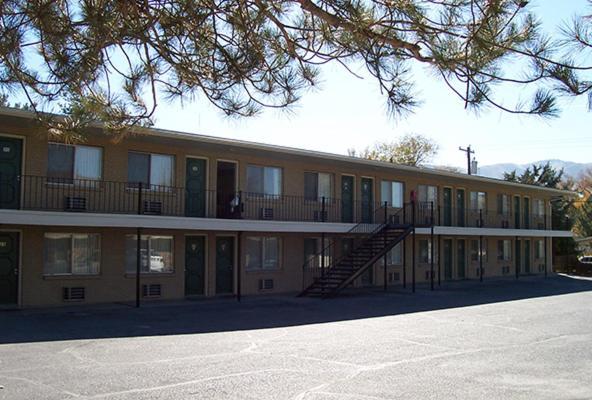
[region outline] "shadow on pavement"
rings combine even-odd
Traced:
[[[239,303],[233,299],[200,300],[171,303],[153,303],[137,309],[126,306],[77,307],[43,310],[0,311],[0,344],[69,340],[207,333],[284,327],[388,316],[419,312],[574,293],[592,291],[592,280],[561,276],[554,276],[546,279],[539,277],[522,278],[516,281],[510,280],[488,281],[481,283],[473,281],[445,283],[433,292],[422,286],[414,295],[408,290],[390,288],[387,294],[376,289],[351,292],[337,298],[327,300],[287,297],[246,297]]]

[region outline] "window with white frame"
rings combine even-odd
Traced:
[[[268,196],[281,196],[282,178],[282,168],[261,166],[248,165],[247,170],[247,190],[251,196],[260,194]]]
[[[484,192],[471,191],[470,194],[470,208],[473,210],[481,210],[485,211],[486,209],[486,193]]]
[[[401,265],[403,264],[402,255],[402,245],[403,244],[399,243],[393,247],[387,254],[387,264],[390,265]]]
[[[332,198],[333,188],[333,175],[329,173],[311,172],[304,172],[304,191],[305,199],[319,201],[323,198],[328,199]]]
[[[432,241],[428,239],[422,239],[418,241],[419,249],[419,263],[431,263],[432,257]],[[434,248],[433,251],[434,258],[434,262],[437,262],[437,258],[438,256],[437,252],[437,248]]]
[[[545,213],[545,205],[544,200],[540,199],[533,199],[533,214],[538,217],[544,217]]]
[[[470,249],[470,257],[471,261],[478,262],[480,253],[482,257],[484,262],[487,262],[487,239],[482,239],[481,246],[482,244],[481,252],[480,249],[480,245],[479,240],[475,239],[473,239],[470,244],[471,248]]]
[[[89,146],[60,144],[56,143],[48,143],[48,153],[47,176],[49,182],[58,183],[74,183],[75,180],[102,180],[102,148]]]
[[[438,190],[437,186],[425,185],[418,185],[418,196],[417,200],[421,203],[433,203],[436,207],[438,199]]]
[[[321,238],[304,238],[304,258],[306,263],[308,267],[322,267],[323,256],[321,253],[323,249],[325,249],[324,260],[324,266],[327,267],[330,265],[332,258],[332,252],[330,247],[329,249],[329,238],[325,238],[324,243]]]
[[[511,260],[511,241],[509,240],[498,240],[497,244],[498,256],[498,260],[504,261],[508,261]]]
[[[399,208],[403,208],[404,196],[404,187],[402,182],[394,181],[389,181],[383,180],[381,183],[381,203],[383,204],[386,202],[390,207]]]
[[[95,275],[99,273],[100,267],[100,234],[76,233],[46,233],[44,236],[44,275]]]
[[[260,237],[250,236],[246,238],[246,271],[267,270],[275,270],[279,268],[280,248],[280,238],[276,237]]]
[[[510,198],[508,195],[504,194],[499,194],[498,197],[498,214],[503,215],[509,215],[510,205]]]
[[[155,154],[136,152],[128,152],[128,185],[131,187],[138,187],[139,183],[142,183],[143,187],[149,188],[153,190],[161,188],[173,186],[174,155]]]
[[[146,235],[142,235],[140,242],[140,269],[141,273],[172,273],[174,270],[173,255],[174,249],[172,236]],[[126,235],[126,273],[136,273],[137,267],[137,235]]]

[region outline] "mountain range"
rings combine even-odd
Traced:
[[[507,163],[503,163],[479,166],[478,171],[478,175],[495,178],[503,178],[503,173],[515,170],[519,173],[521,173],[527,168],[535,164],[535,165],[546,164],[548,161],[554,169],[561,169],[563,168],[565,176],[570,176],[576,178],[586,170],[592,168],[592,163],[579,163],[554,159],[549,160],[541,160],[523,164]]]

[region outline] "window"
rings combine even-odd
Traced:
[[[169,236],[157,236],[141,235],[140,264],[141,273],[170,273],[174,271],[173,256],[173,237]],[[126,235],[126,273],[135,273],[137,266],[137,235]]]
[[[308,267],[321,267],[322,263],[321,264],[322,258],[321,252],[323,248],[326,250],[324,260],[324,266],[327,267],[331,264],[332,255],[331,257],[332,247],[328,249],[329,243],[329,238],[325,238],[324,244],[320,238],[304,238],[304,257]]]
[[[395,181],[381,181],[381,203],[383,204],[386,202],[390,207],[399,208],[403,208],[404,196],[403,183]]]
[[[333,188],[333,175],[328,173],[305,172],[304,177],[304,189],[305,199],[319,201],[323,198],[328,199],[332,198]]]
[[[427,239],[419,240],[419,263],[431,263],[432,251],[432,242]],[[434,262],[437,262],[437,258],[438,256],[436,247],[434,249]]]
[[[509,215],[509,209],[510,205],[509,200],[509,196],[505,194],[502,194],[498,195],[498,214],[503,215]]]
[[[387,264],[390,265],[401,265],[403,264],[402,259],[402,245],[403,244],[399,243],[393,247],[387,254]]]
[[[51,233],[46,233],[44,239],[44,274],[49,275],[93,275],[99,273],[100,263],[100,234],[94,234]]]
[[[538,199],[534,199],[533,202],[533,214],[538,217],[544,217],[545,215],[545,209],[544,200]]]
[[[246,270],[274,270],[279,268],[280,240],[278,237],[247,237],[246,242]]]
[[[471,261],[476,262],[480,261],[479,260],[479,240],[471,240],[470,247],[471,245],[470,257]],[[482,239],[482,246],[481,253],[484,262],[487,262],[487,239]]]
[[[435,207],[437,205],[438,195],[438,189],[436,186],[422,185],[418,185],[418,202],[429,203],[433,202]]]
[[[470,208],[473,210],[486,210],[486,193],[484,192],[470,192]]]
[[[542,259],[545,257],[544,252],[544,241],[542,240],[537,240],[536,243],[536,258],[538,259]]]
[[[150,154],[146,153],[128,152],[128,183],[129,187],[137,187],[140,181],[144,187],[149,187],[154,190],[159,186],[172,186],[173,182],[173,171],[174,157],[170,155]]]
[[[49,182],[62,183],[73,183],[74,180],[100,180],[102,177],[102,148],[98,147],[82,146],[77,146],[53,143],[48,143],[48,161],[47,174]]]
[[[511,258],[511,244],[510,240],[499,240],[498,243],[498,260],[509,261]]]
[[[282,169],[275,167],[266,167],[250,165],[247,168],[247,190],[250,195],[264,194],[270,196],[281,196],[282,176]]]

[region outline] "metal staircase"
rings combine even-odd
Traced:
[[[349,237],[356,238],[361,241],[358,246],[336,258],[332,256],[341,252],[336,250],[338,242],[334,241],[324,247],[317,253],[307,259],[303,267],[303,290],[298,296],[330,297],[337,294],[351,284],[357,278],[383,257],[394,247],[403,240],[419,226],[429,226],[433,224],[433,205],[429,205],[417,203],[408,203],[399,209],[389,208],[386,204],[378,209],[371,218],[371,222],[359,223],[348,232]]]

